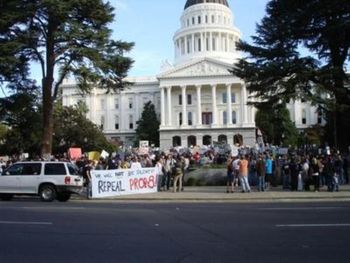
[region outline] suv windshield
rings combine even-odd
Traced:
[[[73,164],[69,163],[67,163],[68,168],[70,176],[71,175],[79,175],[79,170],[77,166]]]

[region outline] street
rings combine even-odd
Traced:
[[[200,262],[348,262],[348,251],[350,231],[350,207],[348,202],[320,203],[260,203],[239,204],[217,203],[189,203],[185,204],[167,203],[116,203],[112,201],[91,202],[82,200],[77,200],[65,203],[44,203],[34,199],[16,199],[10,202],[0,202],[0,262],[12,263],[33,262]]]

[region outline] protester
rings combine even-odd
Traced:
[[[246,155],[242,155],[240,160],[239,163],[239,176],[242,188],[242,192],[251,192],[251,189],[248,180],[248,163],[249,165],[247,158],[249,157]]]
[[[227,161],[227,165],[226,163],[227,169],[227,184],[226,193],[233,193],[234,191],[234,185],[233,165],[234,158],[230,156]]]
[[[258,191],[265,191],[265,171],[266,171],[265,167],[266,167],[265,161],[262,154],[259,154],[259,157],[256,163],[256,167],[258,179]]]
[[[173,189],[174,193],[178,191],[180,192],[182,188],[182,182],[183,172],[183,168],[184,164],[180,156],[179,155],[174,165],[175,169],[174,168],[173,179]],[[177,183],[179,183],[179,184],[177,187]]]

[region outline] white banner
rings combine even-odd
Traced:
[[[95,170],[91,171],[92,182],[92,198],[98,198],[120,196],[124,195],[139,194],[152,193],[157,192],[157,177],[155,168],[141,168],[143,169],[138,169],[130,170],[132,169],[116,170]]]

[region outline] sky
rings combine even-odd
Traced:
[[[113,31],[113,39],[136,43],[133,50],[126,55],[130,57],[135,61],[128,75],[132,77],[147,76],[154,76],[158,75],[163,61],[168,60],[171,64],[174,59],[174,49],[173,38],[174,34],[180,27],[180,18],[184,10],[186,0],[108,0],[115,9],[115,21],[109,26]],[[255,35],[256,24],[259,23],[265,14],[265,6],[269,0],[228,0],[228,2],[234,17],[234,25],[241,31],[243,40],[250,41],[250,36]],[[40,68],[38,64],[32,64],[31,73],[32,77],[39,82],[42,78]]]
[[[128,56],[132,57],[135,62],[132,69],[129,72],[129,76],[154,76],[159,74],[162,61],[167,59],[172,63],[174,59],[174,49],[173,38],[174,34],[180,27],[180,18],[183,12],[186,0],[110,0],[110,2],[115,8],[115,22],[110,26],[113,30],[113,38],[135,43],[133,50]],[[234,17],[234,25],[240,29],[243,40],[249,41],[251,36],[255,34],[256,24],[261,20],[265,13],[265,6],[269,0],[228,0],[228,2]]]

